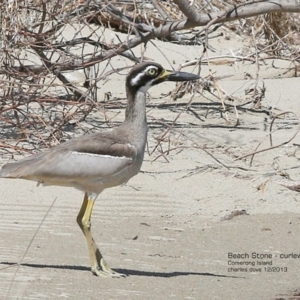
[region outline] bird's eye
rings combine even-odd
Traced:
[[[151,76],[155,76],[157,74],[157,70],[154,68],[150,68],[149,70],[148,68],[147,74]]]

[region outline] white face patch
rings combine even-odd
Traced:
[[[148,66],[148,67],[144,69],[144,71],[138,74],[133,78],[132,78],[130,82],[132,86],[136,86],[139,82],[142,77],[145,76],[145,75],[148,71],[150,69],[154,69],[158,70],[158,68],[157,67],[152,65],[153,66]],[[148,90],[150,86],[146,89]]]

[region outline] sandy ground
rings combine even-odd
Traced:
[[[298,178],[300,135],[284,146],[256,155],[252,167],[248,159],[235,161],[236,157],[252,152],[261,140],[267,136],[271,120],[270,116],[250,110],[239,110],[240,126],[234,127],[236,117],[233,110],[227,113],[231,122],[226,122],[218,111],[207,108],[209,94],[195,95],[191,111],[183,112],[170,136],[172,147],[197,145],[198,147],[174,150],[167,156],[168,162],[156,151],[152,156],[146,154],[141,173],[124,186],[105,191],[99,198],[95,206],[92,220],[94,236],[104,256],[112,268],[129,276],[121,279],[99,278],[91,275],[85,241],[75,221],[83,196],[81,192],[72,189],[55,187],[37,188],[35,183],[18,180],[0,180],[0,299],[223,299],[259,300],[274,299],[296,299],[295,291],[300,288],[300,195],[276,183],[283,178],[279,174],[287,173],[294,179]],[[260,68],[260,84],[264,81],[267,94],[262,104],[275,114],[284,111],[292,111],[300,117],[299,95],[300,89],[299,80],[285,73],[287,66],[282,62],[272,61]],[[232,77],[219,81],[220,86],[228,93],[244,102],[246,88],[253,86],[253,80],[244,79],[245,72],[256,75],[256,66],[246,62],[210,66],[217,76],[232,74]],[[166,129],[155,125],[153,120],[157,119],[172,122],[181,110],[180,105],[172,110],[149,109],[149,150],[155,147],[155,138]],[[201,47],[178,47],[156,42],[166,56],[172,55],[176,65],[200,55]],[[230,40],[217,40],[212,43],[218,52],[210,55],[238,53],[248,42],[232,35]],[[285,127],[274,134],[274,144],[285,141],[297,131],[297,120],[291,115],[278,120]],[[124,97],[124,77],[116,75],[101,91],[113,90],[116,97]],[[168,97],[161,100],[155,98],[175,86],[167,82],[151,92],[152,100],[172,103]],[[149,46],[145,54],[168,67],[166,60],[158,50]],[[231,218],[231,211],[247,212]],[[188,95],[176,103],[184,103],[190,99]],[[208,74],[208,66],[203,66],[203,76]],[[266,140],[260,148],[269,146]],[[163,143],[164,150],[168,149],[168,144]],[[233,253],[241,257],[230,257]],[[205,147],[206,152],[199,147]]]

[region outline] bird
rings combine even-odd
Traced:
[[[108,277],[120,277],[127,276],[111,269],[104,259],[91,233],[91,217],[95,200],[104,189],[124,184],[131,178],[139,173],[144,157],[145,148],[147,140],[146,95],[149,88],[165,81],[191,81],[199,79],[199,76],[191,73],[165,70],[160,64],[153,62],[143,62],[132,67],[126,78],[126,85],[127,104],[124,122],[111,131],[88,134],[73,138],[44,152],[40,152],[15,162],[5,164],[0,171],[0,178],[15,178],[35,181],[45,186],[53,185],[58,186],[72,187],[84,192],[84,198],[76,220],[85,237],[88,248],[92,273],[97,276]]]

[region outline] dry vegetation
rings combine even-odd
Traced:
[[[296,77],[299,61],[298,46],[300,20],[298,14],[275,12],[246,19],[233,14],[234,8],[245,5],[252,1],[204,1],[198,0],[192,1],[194,11],[203,16],[207,16],[219,13],[220,15],[206,21],[197,21],[195,15],[189,11],[188,1],[105,1],[62,1],[57,0],[39,1],[26,0],[20,1],[3,0],[0,5],[1,34],[0,39],[0,68],[1,152],[11,153],[28,151],[56,144],[77,132],[93,130],[94,126],[83,126],[85,120],[95,110],[103,112],[102,124],[109,122],[105,114],[105,109],[125,106],[124,101],[99,101],[99,85],[105,84],[105,79],[121,69],[98,68],[100,64],[108,66],[111,59],[117,55],[124,56],[130,66],[144,57],[142,52],[138,58],[129,49],[156,37],[167,43],[203,45],[203,54],[197,61],[186,62],[186,65],[198,65],[204,57],[211,37],[217,34],[220,27],[229,31],[233,31],[241,35],[254,35],[253,41],[256,51],[247,54],[247,59],[251,59],[255,62],[271,57],[289,60],[294,63]],[[180,98],[185,92],[213,93],[218,103],[222,102],[221,107],[226,113],[226,100],[225,93],[219,89],[214,78],[191,86],[179,85],[171,94],[174,100]],[[264,91],[255,86],[250,95],[254,108],[263,109],[263,101]],[[104,36],[106,29],[128,34],[128,41],[107,40]],[[181,31],[166,30],[169,23],[176,24]],[[228,18],[225,23],[221,20],[225,14]],[[194,28],[197,22],[203,26]],[[191,22],[184,22],[187,17]],[[64,32],[71,32],[68,36]]]

